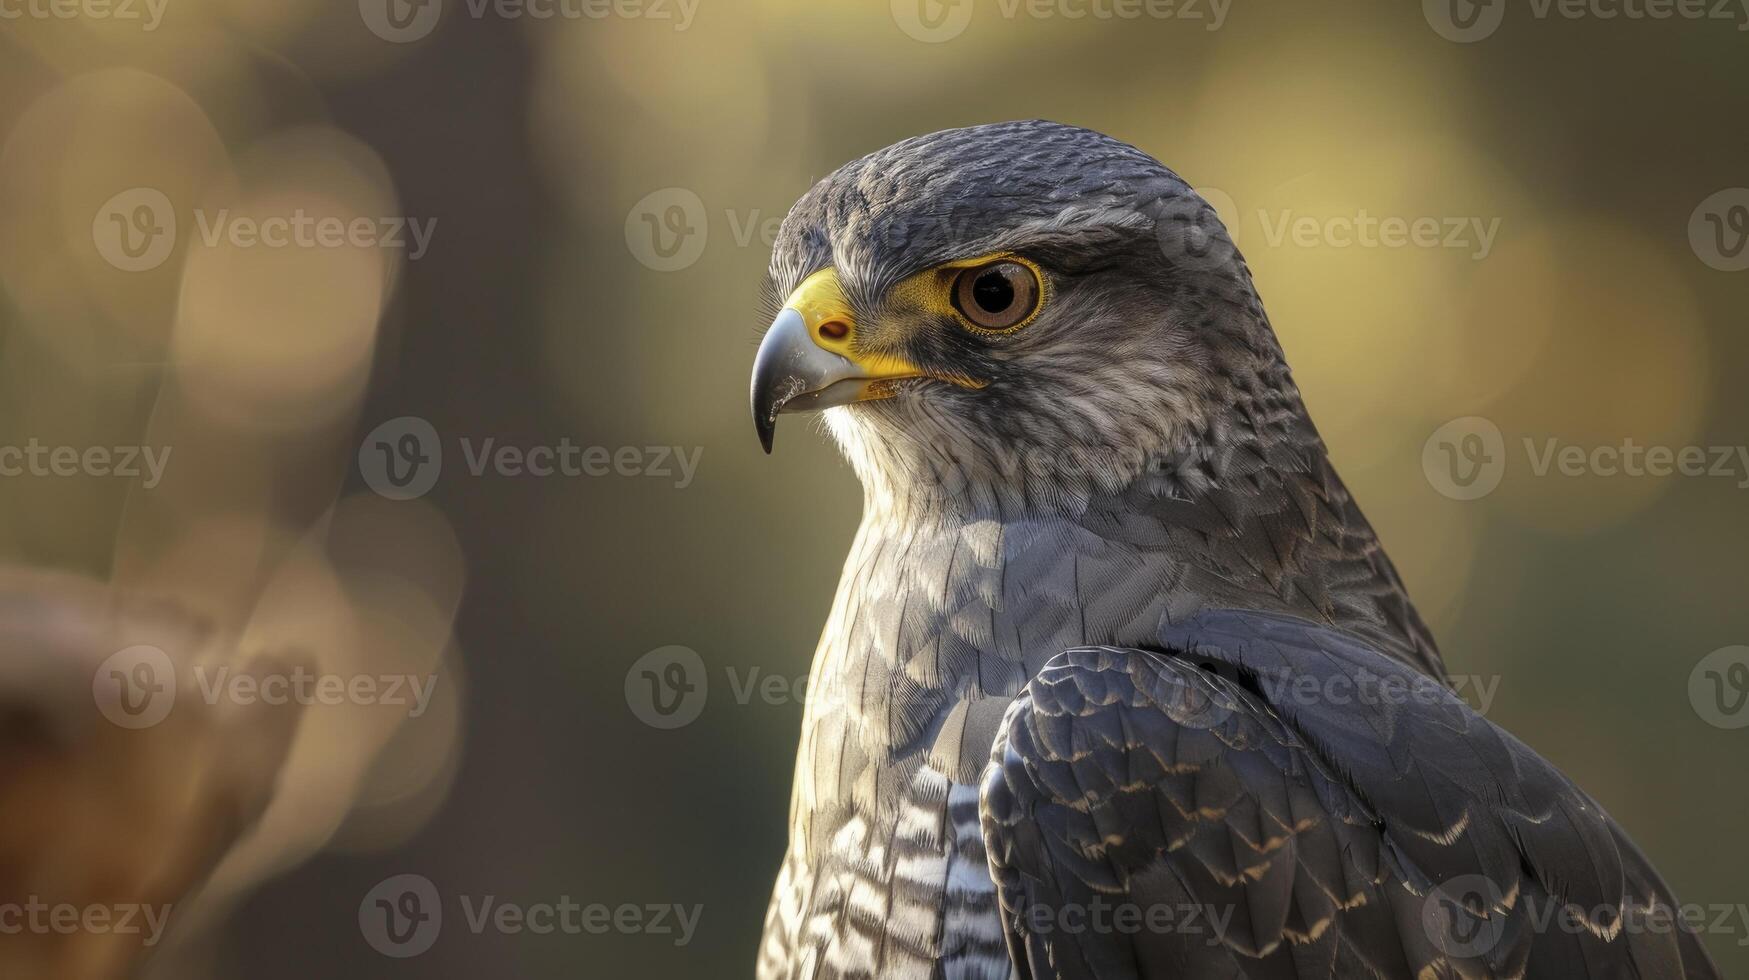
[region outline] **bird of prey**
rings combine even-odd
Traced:
[[[755,358],[750,407],[768,452],[779,413],[817,411],[864,486],[864,514],[816,655],[796,767],[790,834],[758,951],[759,978],[945,978],[1714,977],[1715,969],[1664,883],[1614,819],[1552,765],[1452,694],[1438,649],[1371,528],[1334,470],[1293,381],[1245,263],[1210,207],[1177,175],[1135,147],[1084,129],[1031,120],[959,129],[906,140],[845,165],[809,190],[780,226],[766,286],[771,325]]]

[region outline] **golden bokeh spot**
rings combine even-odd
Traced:
[[[1671,490],[1680,478],[1597,473],[1588,457],[1579,476],[1562,475],[1558,460],[1540,476],[1536,465],[1551,451],[1615,452],[1630,438],[1639,447],[1663,446],[1675,451],[1698,442],[1712,393],[1709,347],[1698,305],[1682,272],[1658,245],[1609,223],[1575,218],[1550,225],[1546,235],[1553,246],[1540,253],[1540,265],[1525,253],[1520,290],[1490,294],[1490,305],[1472,310],[1472,317],[1524,323],[1531,336],[1544,336],[1518,383],[1484,413],[1502,421],[1509,464],[1496,496],[1518,520],[1548,530],[1579,534],[1619,522]]]
[[[8,216],[0,226],[0,281],[21,313],[21,325],[65,361],[88,367],[161,359],[172,321],[183,242],[169,231],[187,223],[192,202],[212,183],[225,180],[230,162],[220,137],[206,113],[186,92],[158,76],[120,67],[69,79],[34,101],[11,130],[0,153],[0,211]],[[115,249],[137,250],[140,258],[157,262],[147,268],[123,268],[130,255]],[[161,258],[144,250],[157,247]]]
[[[274,140],[240,158],[238,191],[204,198],[189,233],[174,346],[177,378],[193,403],[236,426],[303,427],[349,410],[367,381],[379,317],[400,263],[420,246],[412,222],[428,218],[401,214],[391,185],[374,155],[346,136],[327,130],[301,130]]]

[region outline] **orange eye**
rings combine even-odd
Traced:
[[[1026,264],[1009,260],[1001,260],[961,271],[954,283],[953,294],[955,308],[975,327],[983,330],[1002,331],[1014,329],[1025,323],[1038,310],[1042,288],[1036,272]]]

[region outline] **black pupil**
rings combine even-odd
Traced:
[[[980,274],[973,283],[972,294],[974,302],[985,312],[994,314],[1006,311],[1014,303],[1015,291],[1013,285],[1007,277],[1000,271],[993,270]]]

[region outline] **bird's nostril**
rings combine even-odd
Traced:
[[[818,327],[818,333],[823,339],[836,341],[842,340],[849,335],[849,325],[839,320],[831,320],[823,323]]]

